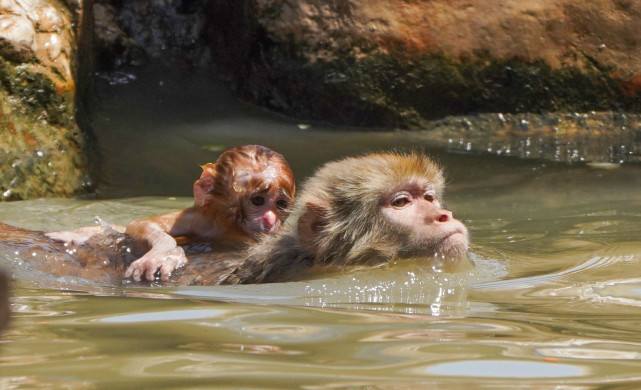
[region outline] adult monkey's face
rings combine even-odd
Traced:
[[[459,256],[467,252],[469,243],[467,230],[463,223],[453,217],[452,212],[442,207],[434,185],[425,178],[406,181],[382,197],[380,211],[384,218],[403,240],[401,252],[415,256],[439,256],[446,257]]]

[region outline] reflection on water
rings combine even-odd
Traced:
[[[407,314],[428,314],[434,316],[461,316],[467,311],[467,292],[471,281],[498,276],[484,269],[485,273],[475,270],[471,264],[458,264],[456,271],[450,270],[444,272],[433,264],[426,264],[426,259],[412,261],[405,261],[374,269],[355,270],[345,274],[303,282],[283,283],[259,286],[178,287],[173,293],[181,296],[196,297],[219,300],[260,304],[284,304],[328,308],[340,308],[354,310],[368,310],[383,311]]]
[[[181,208],[191,204],[187,196],[201,163],[212,160],[223,146],[253,142],[265,143],[286,154],[300,179],[324,161],[351,154],[383,148],[420,148],[432,153],[446,167],[448,179],[447,203],[471,230],[473,266],[446,272],[436,263],[419,259],[302,282],[252,286],[159,288],[113,288],[69,282],[61,285],[33,284],[21,279],[11,303],[15,318],[9,331],[0,338],[0,388],[43,387],[146,387],[255,387],[266,388],[425,387],[552,388],[560,384],[566,388],[613,387],[640,381],[641,337],[641,167],[626,164],[615,169],[446,153],[411,140],[402,132],[339,132],[316,124],[309,128],[239,104],[201,77],[158,83],[158,75],[142,75],[134,82],[105,89],[93,124],[104,157],[98,200],[40,200],[0,204],[0,221],[38,229],[54,230],[92,224],[96,216],[110,223],[123,224],[133,218]],[[0,253],[2,261],[13,259],[13,253]]]
[[[216,317],[220,316],[223,312],[222,310],[204,309],[199,310],[188,310],[166,311],[143,313],[138,313],[126,315],[114,316],[100,319],[101,322],[110,323],[138,323],[149,322],[172,321],[191,320]]]
[[[436,364],[426,368],[426,372],[432,375],[442,376],[492,378],[563,378],[583,376],[589,372],[587,368],[576,365],[563,364],[519,361],[501,360],[470,360]]]

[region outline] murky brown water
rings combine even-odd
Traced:
[[[449,175],[448,204],[468,225],[472,234],[475,269],[452,274],[418,261],[307,282],[252,286],[163,289],[159,288],[118,289],[78,285],[67,291],[47,289],[51,282],[36,275],[22,275],[13,299],[14,320],[9,331],[0,337],[0,388],[99,387],[115,388],[158,387],[352,388],[361,386],[414,388],[421,384],[449,388],[584,388],[641,387],[641,167],[630,165],[608,170],[533,161],[443,153],[412,141],[403,133],[337,132],[332,128],[306,127],[235,103],[223,92],[211,97],[211,85],[201,78],[163,82],[156,76],[102,91],[103,100],[93,122],[104,154],[99,200],[41,200],[0,204],[0,221],[28,227],[51,230],[91,224],[95,215],[115,223],[188,205],[191,181],[198,173],[198,164],[215,158],[216,151],[227,145],[253,142],[267,144],[286,154],[301,179],[326,160],[375,149],[422,147],[442,161]]]

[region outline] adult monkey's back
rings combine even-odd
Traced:
[[[54,240],[46,236],[44,232],[29,230],[0,223],[0,261],[7,262],[6,266],[11,270],[20,274],[42,275],[78,278],[100,284],[113,285],[120,284],[126,267],[135,258],[127,252],[126,238],[122,233],[110,232],[95,236],[82,245],[75,246]]]
[[[293,212],[280,232],[263,240],[250,248],[247,255],[241,256],[237,253],[196,255],[182,272],[172,277],[172,282],[179,284],[238,284],[276,282],[301,279],[322,271],[348,268],[352,266],[375,265],[403,258],[434,258],[457,259],[464,256],[468,249],[468,233],[464,225],[452,216],[451,212],[441,207],[444,181],[441,169],[424,154],[375,153],[328,163],[320,168],[304,185]],[[49,268],[55,275],[64,275],[64,268],[71,268],[81,276],[91,279],[96,272],[104,272],[115,277],[127,261],[118,245],[106,245],[100,241],[69,255],[70,265],[60,265],[59,255],[65,255],[63,247],[45,240],[37,233],[0,225],[0,248],[8,243],[9,247],[36,242],[35,248],[56,259]],[[38,264],[46,268],[49,262],[45,256]],[[110,249],[103,254],[98,250],[103,247]]]
[[[103,233],[94,235],[87,241],[79,245],[67,244],[47,237],[44,232],[29,230],[0,223],[0,264],[6,260],[8,269],[32,279],[51,277],[60,277],[62,282],[67,282],[71,284],[84,283],[106,286],[119,286],[125,281],[124,274],[126,269],[140,254],[132,251],[133,245],[132,239],[122,233],[106,228]],[[187,247],[187,256],[190,261],[188,266],[174,273],[169,284],[180,285],[217,285],[244,260],[244,252],[239,250],[207,251],[200,247]]]

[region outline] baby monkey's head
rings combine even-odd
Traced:
[[[216,218],[223,218],[249,237],[256,239],[263,234],[270,234],[277,231],[287,217],[294,202],[296,189],[294,177],[290,166],[282,155],[266,147],[258,145],[246,145],[227,149],[219,156],[215,163],[209,163],[202,166],[203,171],[200,178],[194,183],[195,206],[207,209]]]

